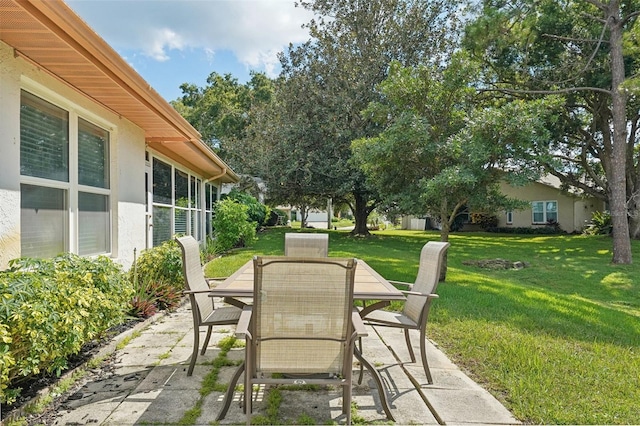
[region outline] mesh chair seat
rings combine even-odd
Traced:
[[[366,321],[384,323],[391,325],[395,325],[404,328],[417,329],[419,328],[419,324],[400,312],[387,311],[383,310],[375,310],[365,316]]]
[[[236,307],[229,306],[227,307],[219,307],[215,309],[205,318],[201,321],[200,325],[204,326],[209,325],[232,325],[237,324],[241,313],[241,310]]]

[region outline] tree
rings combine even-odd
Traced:
[[[448,31],[454,24],[451,14],[456,6],[454,2],[441,0],[426,2],[417,2],[401,0],[376,0],[364,2],[318,0],[313,2],[303,1],[302,6],[315,12],[318,18],[308,24],[312,40],[299,46],[291,46],[281,57],[283,84],[290,89],[279,91],[277,104],[280,112],[281,136],[276,142],[288,146],[291,161],[303,169],[298,173],[319,190],[312,192],[350,203],[355,219],[355,234],[368,235],[367,218],[378,202],[376,190],[367,183],[360,169],[351,163],[351,140],[373,135],[377,132],[376,124],[360,114],[370,101],[378,99],[375,87],[386,77],[391,59],[396,59],[405,64],[417,64],[424,61],[438,62],[450,44]],[[296,188],[302,188],[304,184],[298,179]]]
[[[180,86],[183,93],[182,97],[177,100],[171,102],[174,108],[201,133],[203,140],[223,158],[229,162],[234,169],[242,170],[242,160],[229,155],[234,151],[230,148],[243,138],[243,133],[249,122],[249,111],[253,105],[269,102],[273,91],[273,82],[262,73],[252,72],[250,81],[245,84],[241,84],[230,74],[220,75],[214,72],[207,77],[207,86],[201,88],[191,84],[185,83]]]
[[[548,123],[552,118],[553,105],[551,101],[510,102],[499,105],[484,105],[471,83],[476,74],[474,67],[461,55],[455,55],[445,70],[433,65],[410,68],[393,63],[389,77],[379,86],[385,102],[373,102],[364,112],[385,128],[377,137],[359,139],[353,143],[355,159],[386,200],[385,204],[405,213],[422,215],[428,212],[442,224],[441,241],[448,241],[449,233],[456,217],[464,206],[476,211],[510,210],[523,204],[517,200],[507,198],[499,191],[499,180],[507,180],[513,183],[523,183],[538,176],[537,171],[529,167],[532,157],[539,155],[549,138]]]
[[[580,1],[526,0],[499,2],[486,0],[481,15],[467,28],[464,45],[479,60],[484,61],[484,88],[524,98],[530,98],[561,94],[564,99],[564,110],[554,128],[549,150],[553,155],[540,162],[547,172],[556,175],[567,185],[609,201],[613,224],[613,263],[632,263],[629,235],[640,236],[640,214],[636,200],[640,195],[640,152],[637,148],[640,140],[640,100],[637,95],[637,74],[640,63],[637,18],[640,4],[637,0],[619,1],[584,0]]]

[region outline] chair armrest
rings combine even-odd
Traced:
[[[244,338],[246,337],[251,338],[251,334],[249,331],[249,326],[251,318],[252,312],[252,306],[245,306],[242,311],[238,322],[236,328],[236,332],[235,334],[237,338]]]
[[[205,278],[205,279],[207,282],[212,281],[223,281],[227,279],[229,277],[213,277],[209,278]]]
[[[410,291],[406,291],[400,290],[401,293],[408,295],[412,295],[425,297],[430,299],[433,298],[439,298],[439,295],[437,294],[426,294],[418,292]]]
[[[354,310],[352,313],[352,321],[354,328],[354,332],[356,333],[357,337],[363,337],[368,336],[368,333],[366,329],[358,311]]]
[[[212,289],[208,289],[206,290],[183,290],[182,294],[196,294],[209,293],[213,290]]]
[[[410,290],[412,288],[414,284],[412,283],[404,282],[400,281],[388,280],[388,282],[394,285],[401,285],[409,287]]]

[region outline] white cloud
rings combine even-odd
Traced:
[[[158,61],[168,61],[172,50],[200,50],[210,60],[215,60],[215,53],[221,50],[231,51],[241,63],[252,69],[263,69],[268,73],[277,67],[277,53],[286,49],[289,43],[299,43],[308,40],[308,32],[300,27],[311,18],[310,12],[295,6],[292,0],[103,0],[67,0],[69,5],[93,28],[116,49],[134,50]]]

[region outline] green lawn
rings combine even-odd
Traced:
[[[560,236],[516,236],[481,233],[459,233],[451,235],[446,282],[441,284],[438,291],[441,296],[432,308],[428,333],[451,359],[504,403],[518,419],[528,423],[551,424],[637,424],[640,420],[640,269],[640,242],[633,241],[634,266],[611,266],[611,239],[606,237]],[[352,238],[347,232],[315,230],[309,232],[330,232],[330,256],[355,256],[363,259],[388,279],[411,281],[415,278],[420,249],[426,241],[440,239],[437,233],[414,231],[378,231],[373,238]],[[207,267],[207,276],[227,276],[255,254],[283,254],[285,227],[260,233],[258,241],[250,247],[213,261]],[[462,264],[464,260],[494,259],[520,260],[529,263],[526,269],[492,271]]]

